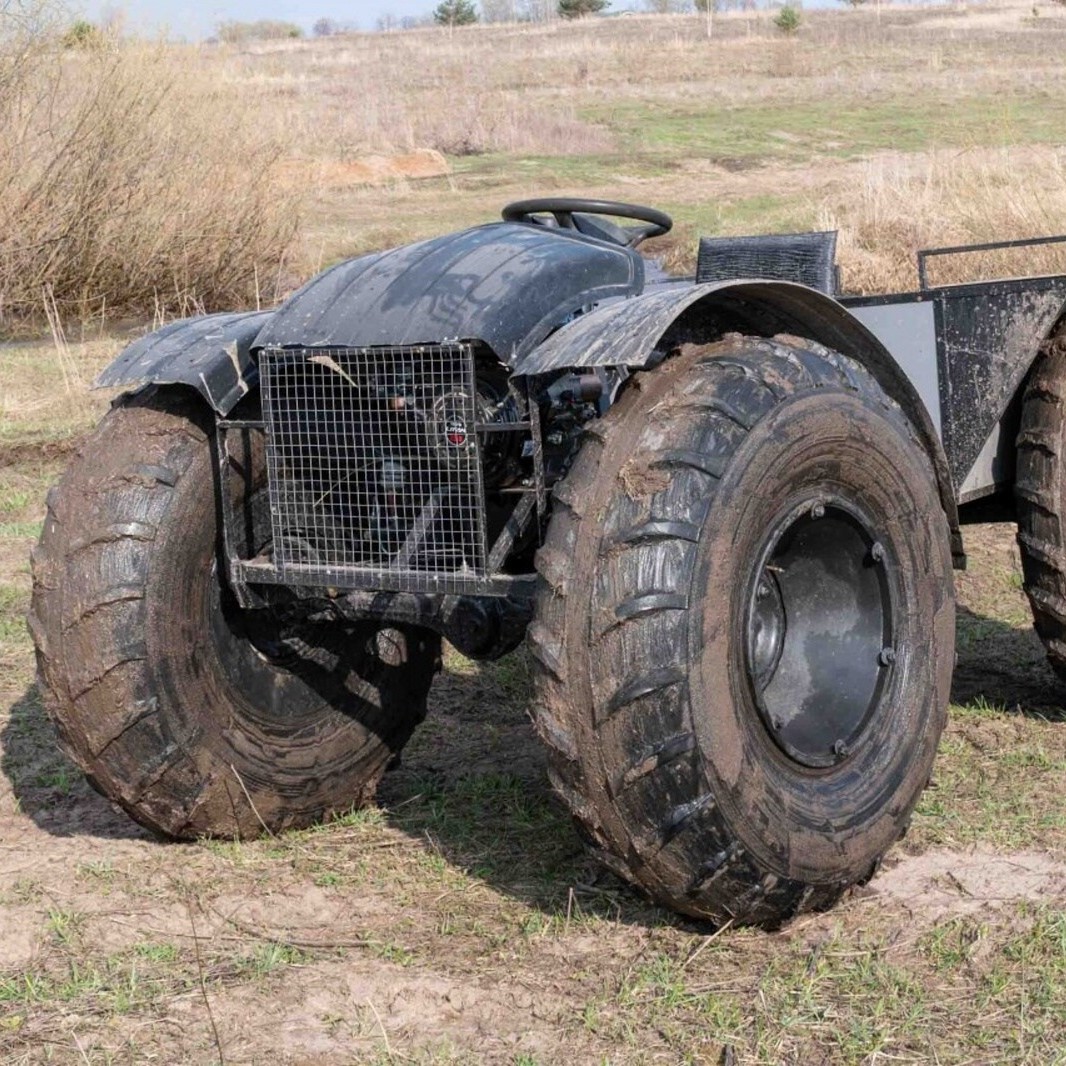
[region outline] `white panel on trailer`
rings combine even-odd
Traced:
[[[942,436],[942,430],[934,305],[932,301],[916,302],[912,300],[905,303],[856,306],[849,306],[849,311],[868,328],[889,351],[917,390],[928,411],[938,435]]]

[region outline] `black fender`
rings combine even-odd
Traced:
[[[257,337],[254,347],[339,345],[349,347],[420,344],[456,340],[484,342],[504,363],[512,364],[576,312],[607,299],[638,294],[644,287],[643,259],[633,250],[575,232],[530,223],[493,223],[341,263],[313,279],[283,304]]]
[[[784,332],[815,341],[860,361],[907,415],[932,462],[938,482],[941,501],[951,530],[952,552],[957,566],[964,563],[957,503],[945,450],[919,394],[892,355],[863,324],[832,298],[800,284],[755,280],[694,285],[666,285],[632,299],[601,306],[565,325],[515,364],[515,375],[537,375],[560,370],[599,366],[622,366],[636,370],[653,366],[681,343],[705,343],[731,331],[770,337]]]
[[[102,388],[153,383],[191,386],[199,392],[215,411],[225,417],[240,399],[258,385],[258,368],[251,355],[253,341],[273,312],[260,312],[201,316],[171,323],[129,345],[96,379],[94,386]]]

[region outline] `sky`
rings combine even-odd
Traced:
[[[220,21],[235,20],[277,19],[297,23],[308,31],[319,18],[331,18],[341,22],[355,22],[360,29],[373,29],[379,17],[387,13],[397,17],[425,15],[435,6],[435,0],[301,0],[208,0],[201,2],[186,0],[81,0],[79,5],[88,19],[96,20],[105,8],[120,8],[125,11],[127,24],[131,30],[153,34],[167,29],[172,37],[194,40],[210,36]]]

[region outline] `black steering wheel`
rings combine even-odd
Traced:
[[[554,198],[548,197],[513,202],[503,208],[502,217],[504,221],[533,223],[574,230],[635,249],[645,239],[666,234],[673,227],[673,220],[666,214],[650,207],[620,202],[571,198]],[[590,215],[597,215],[636,220],[644,225],[622,227],[606,221],[584,217]],[[538,216],[552,215],[554,224]]]

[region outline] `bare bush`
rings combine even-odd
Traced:
[[[65,51],[39,33],[11,35],[1,43],[0,90],[0,329],[41,314],[45,292],[64,316],[115,313],[142,315],[248,305],[273,286],[298,223],[291,195],[280,200],[272,170],[277,152],[252,123],[219,100],[210,80],[198,77],[198,52],[173,46],[124,46],[112,40],[106,49]]]

